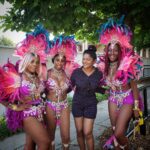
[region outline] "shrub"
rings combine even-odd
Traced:
[[[0,116],[0,140],[2,140],[7,137],[11,136],[17,133],[22,132],[22,130],[18,130],[17,132],[13,132],[8,129],[7,127],[6,120],[4,116]]]
[[[67,100],[69,104],[70,109],[72,106],[72,97],[71,96],[67,96]]]
[[[104,94],[96,93],[96,97],[98,102],[100,102],[108,99],[108,94]]]

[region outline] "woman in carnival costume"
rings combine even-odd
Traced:
[[[0,68],[0,90],[2,91],[0,97],[1,97],[0,101],[8,108],[6,118],[7,116],[7,122],[8,128],[15,132],[18,128],[23,128],[26,134],[26,139],[25,150],[35,149],[34,143],[38,144],[37,145],[39,150],[48,150],[50,146],[50,142],[48,134],[44,125],[43,114],[45,109],[42,101],[41,94],[44,89],[44,85],[42,79],[42,68],[41,64],[46,62],[46,49],[49,49],[48,42],[47,32],[41,26],[37,26],[34,32],[26,35],[26,39],[21,42],[16,48],[15,55],[20,57],[20,61],[17,70],[14,65],[10,63],[6,64],[3,68]]]
[[[77,133],[77,138],[79,146],[81,150],[85,150],[86,148],[86,143],[89,150],[94,150],[94,146],[93,127],[94,121],[96,117],[97,111],[97,101],[95,93],[97,92],[102,93],[104,93],[105,89],[101,88],[101,84],[100,84],[103,77],[102,72],[97,69],[94,65],[96,62],[97,57],[96,54],[96,48],[94,45],[90,45],[87,50],[84,51],[82,61],[83,66],[73,71],[71,78],[71,83],[73,88],[75,88],[74,94],[73,98],[72,111],[74,117],[75,125]]]
[[[57,125],[61,126],[60,127],[60,130],[62,142],[63,149],[65,150],[69,149],[70,135],[70,110],[69,105],[67,99],[67,95],[70,85],[69,76],[74,68],[79,66],[74,62],[76,54],[76,43],[73,36],[60,36],[55,38],[52,45],[53,45],[50,51],[50,55],[52,58],[52,63],[54,64],[53,68],[49,69],[47,74],[46,89],[47,96],[46,107],[46,115],[49,132],[50,137],[51,141],[51,146],[53,150],[55,147],[55,141],[54,143],[55,137],[55,133]]]
[[[105,55],[100,58],[101,62],[99,66],[104,72],[105,77],[106,81],[106,85],[110,87],[108,103],[109,113],[111,123],[113,132],[114,133],[106,143],[103,148],[109,148],[112,142],[117,150],[123,149],[127,150],[129,149],[128,144],[128,140],[125,134],[130,120],[134,111],[135,117],[139,117],[139,111],[142,107],[142,102],[139,96],[139,92],[137,86],[136,80],[138,80],[140,76],[142,71],[143,63],[139,55],[134,52],[130,43],[132,33],[127,25],[123,24],[123,16],[120,20],[116,21],[109,19],[107,23],[103,24],[100,31],[100,43],[106,45],[105,50]]]

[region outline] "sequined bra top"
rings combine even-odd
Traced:
[[[58,86],[58,85],[54,79],[50,78],[49,77],[46,83],[46,85],[47,89],[51,90],[55,90],[58,89],[58,88],[63,90],[64,91],[68,89],[70,84],[69,81],[70,80],[66,78],[66,80],[62,86]]]
[[[111,86],[115,86],[119,87],[120,86],[124,84],[120,81],[113,78],[111,81],[107,76],[105,80],[105,81],[107,85],[111,87]]]
[[[31,82],[26,80],[22,80],[22,86],[24,86],[28,87],[29,93],[29,95],[27,95],[26,99],[35,100],[41,99],[40,95],[43,90],[44,92],[44,84],[41,80],[38,85],[38,86],[33,83],[31,83]]]

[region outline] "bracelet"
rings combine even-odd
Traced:
[[[136,102],[139,102],[139,100],[137,99],[133,100]]]
[[[139,108],[135,108],[134,106],[133,110],[136,111],[140,111],[140,109]]]
[[[138,108],[139,106],[139,100],[134,100],[134,109],[140,109]]]
[[[17,109],[17,105],[13,104],[9,104],[10,108],[15,111]]]

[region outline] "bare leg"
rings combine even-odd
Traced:
[[[93,131],[93,127],[94,119],[92,119],[84,118],[84,124],[83,131],[84,129],[84,134],[86,141],[88,150],[94,150],[94,142]]]
[[[51,143],[51,149],[54,150],[55,148],[55,141],[54,143],[55,139],[55,135],[56,125],[56,121],[55,112],[52,110],[47,106],[46,109],[46,117],[48,128],[49,135],[50,137],[49,136]]]
[[[113,133],[115,131],[117,118],[119,112],[117,112],[117,105],[115,103],[109,102],[108,105],[109,115],[112,127]],[[118,145],[117,141],[115,141],[114,146],[115,146],[115,150],[119,150],[121,149],[117,147],[119,146],[116,145]]]
[[[47,128],[44,128],[43,124],[36,119],[37,118],[32,117],[28,117],[24,119],[23,122],[25,132],[33,139],[38,146],[38,149],[41,150],[48,150],[50,145],[50,143],[46,129]]]
[[[117,114],[117,105],[114,103],[109,102],[108,105],[109,115],[112,127],[115,127],[116,126]]]
[[[31,136],[26,133],[26,141],[25,145],[24,150],[35,150],[36,149],[36,145]]]
[[[64,109],[63,108],[61,115],[60,122],[61,120],[60,129],[62,142],[63,146],[63,150],[68,150],[69,149],[70,135],[70,108],[68,107]]]
[[[115,133],[115,138],[116,136],[118,143],[119,141],[120,146],[121,148],[121,146],[125,148],[125,150],[128,150],[129,149],[128,144],[128,140],[125,136],[126,131],[128,126],[128,124],[132,116],[132,111],[133,113],[132,109],[132,105],[131,105],[125,104],[127,105],[123,105],[121,108],[117,119]]]
[[[75,122],[76,129],[77,135],[77,139],[80,149],[81,150],[86,150],[85,144],[85,140],[83,130],[83,117],[76,117],[74,118]]]

